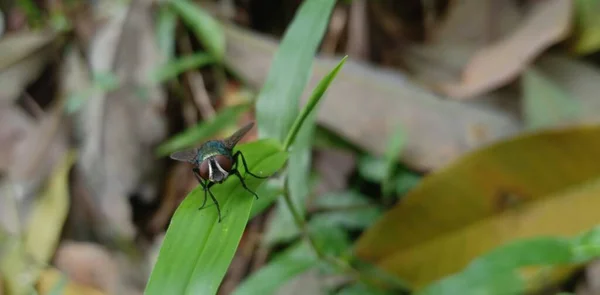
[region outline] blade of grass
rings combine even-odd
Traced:
[[[231,176],[223,184],[215,185],[211,189],[220,204],[223,220],[218,224],[217,210],[209,199],[205,208],[199,211],[204,197],[203,189],[199,186],[190,193],[177,209],[165,236],[158,258],[151,275],[144,294],[152,295],[157,294],[215,294],[226,272],[236,250],[240,239],[245,227],[254,201],[254,196],[244,189],[237,178]],[[269,175],[280,169],[287,159],[287,154],[276,141],[266,139],[239,146],[246,158],[249,170],[259,175]],[[244,177],[249,189],[255,191],[265,180],[251,177]]]
[[[257,272],[253,274],[247,279],[234,291],[232,295],[274,294],[283,284],[298,275],[316,266],[319,260],[310,247],[305,241],[301,241],[289,247]]]
[[[268,76],[260,92],[256,106],[256,114],[260,138],[274,138],[283,142],[298,112],[299,100],[308,81],[314,56],[329,22],[329,17],[336,2],[335,0],[307,0],[302,3],[291,24],[287,29],[274,57]]]
[[[238,117],[251,106],[248,104],[240,104],[223,109],[218,113],[209,121],[204,121],[179,133],[174,135],[159,146],[156,151],[157,156],[166,156],[173,152],[183,149],[191,147],[210,137],[215,135],[218,132],[236,123]]]
[[[323,96],[329,86],[340,70],[344,64],[348,56],[344,56],[335,68],[322,79],[313,91],[307,103],[304,107],[301,114],[297,117],[292,126],[285,140],[283,145],[286,150],[291,146],[292,146],[299,131],[309,115],[315,108]],[[314,126],[314,119],[309,123]]]
[[[209,13],[205,11],[199,6],[187,0],[173,0],[169,2],[171,6],[181,17],[184,22],[189,26],[206,49],[217,61],[222,61],[225,53],[225,37],[223,29],[217,21]]]
[[[150,73],[149,78],[152,83],[160,83],[176,77],[182,73],[192,69],[198,68],[211,63],[215,62],[215,60],[212,56],[208,54],[203,52],[199,52],[188,56],[186,56],[171,60],[171,61],[160,67]]]
[[[347,57],[344,57],[335,68],[322,79],[313,91],[308,101],[295,121],[288,135],[284,144],[284,149],[287,150],[292,146],[288,167],[288,176],[286,180],[289,194],[284,194],[284,198],[279,202],[277,212],[267,231],[266,238],[267,243],[272,244],[292,239],[298,235],[303,226],[303,222],[305,210],[304,204],[306,199],[310,192],[310,184],[309,186],[310,175],[311,153],[315,127],[316,114],[315,110],[319,102],[325,93],[328,87],[344,64]]]

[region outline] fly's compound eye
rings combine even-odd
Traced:
[[[218,155],[214,157],[216,162],[224,171],[228,172],[231,171],[232,167],[232,160],[228,157],[222,155]]]
[[[200,177],[206,180],[209,179],[210,174],[209,171],[209,161],[204,161],[200,164],[199,171]]]

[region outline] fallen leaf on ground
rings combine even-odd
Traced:
[[[6,173],[12,161],[14,150],[24,138],[28,132],[30,132],[34,125],[32,118],[19,108],[15,106],[6,106],[4,107],[0,107],[0,173]],[[4,206],[0,206],[0,208],[4,208]]]
[[[375,154],[383,155],[388,136],[398,125],[402,125],[408,134],[408,141],[402,160],[413,168],[421,170],[435,169],[476,147],[515,133],[519,130],[520,124],[514,117],[497,108],[442,100],[426,90],[410,82],[402,73],[368,65],[348,59],[343,68],[327,91],[327,97],[320,102],[317,120],[319,124],[338,134],[357,146]],[[227,45],[226,58],[232,67],[250,83],[258,87],[262,86],[266,79],[268,68],[278,43],[272,39],[232,26],[225,26]],[[319,57],[314,60],[313,73],[303,96],[305,103],[309,92],[339,62],[339,58],[329,58]],[[477,127],[482,135],[471,141],[470,134]],[[425,130],[421,126],[429,126]]]
[[[53,264],[71,280],[75,283],[88,286],[108,294],[117,294],[119,281],[119,271],[118,266],[112,257],[110,252],[100,245],[86,242],[63,241],[56,252]]]
[[[68,280],[65,279],[61,273],[57,270],[52,268],[48,268],[43,271],[40,276],[37,286],[37,290],[40,295],[53,295],[57,294],[66,295],[97,295],[112,294],[110,293],[104,293],[89,286]],[[57,284],[61,284],[61,280],[63,280],[62,292],[56,293]]]
[[[0,103],[11,103],[16,100],[28,84],[34,81],[41,73],[44,67],[50,59],[55,48],[52,45],[58,35],[54,32],[46,32],[21,31],[8,34],[0,39],[0,52],[2,52],[0,59]]]
[[[594,211],[599,199],[594,196],[598,186],[586,184],[600,177],[600,167],[590,160],[600,156],[600,126],[581,126],[575,128],[545,131],[513,138],[476,151],[463,157],[447,167],[427,176],[392,209],[358,239],[356,250],[359,257],[369,262],[374,263],[419,287],[461,269],[475,257],[500,244],[519,238],[541,235],[575,235],[600,223],[600,219]],[[561,218],[555,218],[559,211]]]
[[[31,287],[36,280],[42,270],[42,266],[48,264],[56,249],[68,210],[69,204],[68,176],[76,156],[71,152],[62,157],[60,164],[54,172],[45,187],[33,204],[25,223],[25,230],[20,237],[16,236],[6,245],[7,253],[0,262],[0,269],[6,276],[7,290],[12,294],[20,294]]]
[[[95,94],[89,97],[78,116],[84,123],[82,135],[82,146],[80,167],[98,210],[99,215],[103,221],[99,223],[102,238],[111,240],[117,238],[132,241],[136,231],[132,221],[132,216],[129,199],[135,197],[144,202],[154,201],[158,193],[156,185],[163,171],[153,153],[153,149],[166,135],[166,125],[163,114],[165,99],[165,95],[162,88],[147,81],[147,74],[163,63],[153,30],[154,26],[151,16],[151,4],[146,1],[135,1],[128,4],[120,3],[118,9],[98,32],[91,45],[90,61],[92,72],[104,72],[113,73],[118,79],[120,87],[106,94]]]
[[[472,57],[463,72],[461,80],[457,83],[451,83],[445,82],[435,85],[436,90],[455,99],[467,99],[503,85],[512,80],[522,72],[539,54],[550,46],[566,38],[570,30],[573,7],[572,1],[558,0],[549,0],[536,3],[536,6],[518,29],[510,35],[492,45],[482,49]]]

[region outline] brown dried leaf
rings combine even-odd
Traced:
[[[42,272],[38,281],[37,286],[37,290],[39,295],[53,294],[52,291],[60,282],[62,274],[57,270],[52,268],[48,268]],[[107,294],[95,289],[88,286],[76,283],[77,282],[67,281],[64,288],[60,294],[65,295],[102,295]]]
[[[33,129],[35,124],[32,119],[19,108],[14,106],[5,106],[0,108],[0,173],[6,173],[12,161],[14,149],[19,145],[19,142],[23,140],[27,133]]]
[[[144,201],[151,201],[157,196],[156,179],[162,171],[153,154],[153,148],[166,136],[166,127],[162,113],[165,101],[165,95],[160,87],[153,85],[147,85],[147,73],[163,62],[154,37],[150,3],[145,0],[132,1],[127,14],[122,13],[127,8],[123,6],[121,13],[115,13],[105,26],[99,31],[91,46],[91,61],[93,72],[111,71],[118,77],[120,84],[118,89],[104,95],[99,94],[90,96],[79,117],[85,122],[84,127],[81,166],[84,177],[105,220],[101,223],[103,236],[110,239],[120,236],[127,240],[131,240],[135,233],[128,198],[135,195]]]
[[[119,278],[120,273],[117,262],[113,258],[110,252],[100,245],[91,243],[83,242],[63,241],[57,251],[53,262],[59,270],[66,274],[73,282],[91,287],[109,294],[117,294],[118,288],[120,283]]]
[[[12,103],[22,92],[24,88],[38,77],[46,64],[50,59],[55,48],[52,45],[58,35],[53,32],[42,32],[21,31],[9,34],[0,39],[0,71],[0,103]]]
[[[407,130],[409,140],[401,159],[410,166],[420,170],[427,170],[437,168],[473,148],[497,139],[513,134],[519,130],[519,124],[512,115],[508,115],[501,109],[469,103],[460,103],[442,100],[426,90],[413,84],[400,73],[356,62],[349,59],[327,91],[327,98],[322,100],[318,114],[318,122],[339,134],[352,143],[372,153],[383,155],[388,136],[400,124]],[[270,62],[277,45],[275,41],[235,27],[225,25],[228,48],[226,54],[231,66],[253,85],[260,86],[265,80]],[[306,88],[306,92],[311,91],[323,77],[339,62],[339,58],[321,58],[315,58],[313,74]],[[475,137],[471,134],[476,129],[479,135]],[[302,95],[305,101],[310,95]]]
[[[470,60],[463,72],[461,80],[457,83],[450,83],[446,82],[435,85],[436,89],[446,95],[459,99],[467,99],[503,85],[509,82],[522,72],[532,61],[537,56],[548,47],[566,38],[571,28],[572,1],[564,0],[550,0],[539,2],[522,24],[516,31],[499,41],[478,51]]]

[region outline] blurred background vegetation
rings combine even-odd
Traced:
[[[290,152],[288,167],[272,177],[257,188],[260,199],[252,204],[248,223],[238,237],[231,233],[231,257],[216,260],[224,275],[215,274],[216,294],[557,294],[600,295],[600,197],[600,0],[591,0],[173,0],[155,1],[147,0],[0,0],[0,294],[150,294],[149,280],[175,210],[198,184],[189,164],[170,160],[169,153],[227,136],[253,119],[257,124],[241,143],[267,138],[283,139],[300,109],[294,101],[304,104],[345,55],[349,57],[306,122]],[[216,225],[195,224],[181,231],[201,248],[209,241],[194,241],[194,233]],[[164,260],[160,271],[188,277],[182,265]],[[170,246],[169,250],[185,262],[188,254]],[[254,145],[255,155],[268,151],[268,146]],[[202,265],[212,261],[207,257],[187,266]],[[294,219],[290,203],[302,219]],[[285,126],[269,119],[282,118]]]

